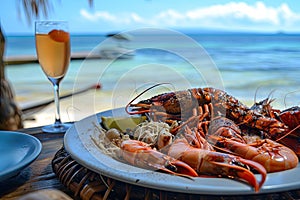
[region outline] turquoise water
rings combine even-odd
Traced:
[[[101,82],[103,90],[112,91],[117,95],[126,90],[130,94],[137,93],[150,85],[160,82],[172,83],[167,90],[177,89],[184,89],[190,87],[202,87],[211,86],[223,89],[247,104],[251,105],[254,100],[258,101],[269,96],[276,99],[273,105],[277,107],[284,108],[299,104],[300,94],[299,86],[300,82],[299,76],[300,72],[300,35],[276,34],[222,33],[206,34],[196,33],[186,34],[170,31],[147,30],[147,32],[128,32],[133,36],[131,41],[117,41],[107,38],[103,35],[88,35],[82,36],[72,35],[72,52],[90,52],[95,55],[108,46],[125,46],[135,50],[135,56],[131,59],[108,60],[104,59],[76,60],[72,61],[67,74],[61,85],[62,92],[68,91]],[[51,85],[42,72],[38,64],[26,64],[7,67],[6,74],[15,89],[16,95],[21,103],[46,98],[52,95]],[[8,36],[7,41],[6,56],[35,55],[34,36]]]

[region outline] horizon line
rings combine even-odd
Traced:
[[[259,34],[257,35],[262,34],[281,35],[279,34],[286,35],[296,35],[300,34],[300,31],[280,31],[282,30],[276,31],[271,31],[251,30],[232,30],[216,29],[212,29],[192,28],[176,28],[178,29],[173,29],[173,30],[181,32],[184,34]],[[100,35],[107,36],[108,34],[115,33],[120,33],[125,32],[127,31],[116,31],[96,32],[93,31],[89,32],[83,32],[75,31],[70,33],[71,35],[76,36],[85,36]],[[5,36],[34,36],[34,33],[25,32],[23,32],[18,33],[4,33]]]

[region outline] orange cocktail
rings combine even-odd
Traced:
[[[56,29],[51,31],[47,34],[36,34],[36,44],[38,59],[41,66],[45,74],[50,77],[55,78],[62,78],[65,74],[68,68],[70,60],[70,37],[69,33],[62,30],[56,30]]]
[[[39,21],[35,23],[35,29],[36,49],[39,62],[45,74],[53,85],[54,92],[55,110],[55,123],[52,125],[45,126],[41,129],[45,132],[52,133],[61,133],[65,132],[71,125],[62,123],[60,117],[59,94],[59,85],[61,81],[64,77],[67,71],[70,61],[70,35],[68,31],[68,22],[64,21]]]

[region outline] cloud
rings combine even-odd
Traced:
[[[223,5],[216,5],[204,8],[201,8],[189,11],[186,14],[187,18],[197,20],[197,19],[214,18],[222,18],[227,17],[235,19],[243,19],[241,18],[247,19],[254,22],[268,22],[272,24],[279,24],[278,9],[270,7],[266,7],[264,3],[260,2],[258,2],[254,5],[249,5],[243,2],[231,2]]]
[[[260,27],[260,28],[268,26],[270,28],[287,28],[295,27],[296,24],[300,24],[300,15],[292,11],[286,3],[283,3],[277,7],[268,6],[263,2],[257,2],[253,4],[248,4],[244,2],[230,2],[225,4],[220,4],[197,8],[191,10],[181,11],[170,9],[154,14],[152,16],[144,17],[142,13],[131,12],[114,14],[104,11],[97,11],[93,13],[90,13],[85,10],[81,10],[80,15],[88,20],[93,21],[101,20],[116,24],[137,25],[155,25],[171,27],[173,26],[192,27],[224,27],[237,28],[242,26],[250,28]]]
[[[98,11],[92,14],[88,12],[84,9],[81,9],[80,11],[80,15],[84,18],[90,21],[98,21],[100,19],[107,21],[114,22],[118,19],[117,18],[115,15],[108,13],[110,12],[102,11]]]

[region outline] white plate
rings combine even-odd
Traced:
[[[256,194],[250,186],[241,182],[224,178],[194,178],[193,180],[163,173],[146,170],[122,163],[102,153],[99,149],[93,142],[91,138],[94,128],[94,124],[99,124],[101,121],[100,117],[103,116],[129,116],[124,112],[124,108],[106,111],[86,118],[74,124],[66,133],[64,139],[65,150],[79,163],[89,169],[106,176],[118,180],[132,184],[157,189],[183,193],[204,194],[223,195],[236,194]],[[293,169],[277,173],[268,174],[265,182],[259,193],[266,193],[286,191],[300,188],[300,178],[299,180],[300,169],[299,164],[298,167]],[[258,174],[256,179],[260,180],[260,176]]]
[[[36,138],[30,135],[24,133],[18,132],[4,131],[0,131],[0,182],[18,174],[22,170],[35,160],[41,152],[42,146],[41,142]]]

